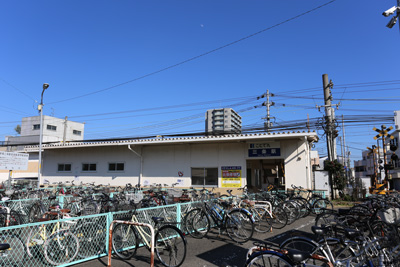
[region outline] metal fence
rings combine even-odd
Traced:
[[[46,221],[2,228],[0,228],[0,243],[10,243],[10,249],[0,252],[0,266],[30,266],[34,267],[45,266],[67,266],[90,260],[107,255],[109,242],[108,230],[113,220],[129,220],[133,214],[129,211],[120,211],[122,212],[107,213],[64,219],[54,221]],[[193,206],[199,203],[182,203],[178,204],[142,209],[138,210],[136,216],[140,222],[154,225],[151,217],[163,217],[168,221],[177,223],[177,227],[182,229],[180,224],[187,211]],[[29,208],[36,200],[18,200],[9,202],[9,208],[20,210],[25,213],[24,218],[26,218]],[[67,199],[61,197],[57,200],[61,203]],[[49,200],[40,200],[44,203],[49,202]]]

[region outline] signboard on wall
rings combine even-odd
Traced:
[[[24,153],[6,152],[0,152],[0,169],[3,170],[27,170],[28,168],[29,155]]]
[[[221,187],[235,187],[239,188],[241,187],[242,173],[241,166],[222,166],[221,169]]]
[[[280,146],[280,142],[265,142],[263,143],[253,143],[249,144],[248,155],[250,157],[272,157],[281,156]]]

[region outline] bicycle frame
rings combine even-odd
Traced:
[[[120,223],[124,224],[133,225],[139,228],[140,227],[147,227],[150,229],[151,235],[150,244],[151,256],[150,263],[150,267],[154,267],[154,248],[155,234],[153,226],[149,224],[136,222],[132,221],[121,221],[115,220],[110,224],[109,233],[109,242],[108,261],[108,266],[106,267],[111,267],[111,262],[112,242],[112,233],[113,227],[115,223]],[[132,220],[137,219],[135,215],[133,215]]]
[[[211,206],[206,202],[204,202],[204,206],[202,208],[205,213],[208,216],[212,218],[215,223],[216,223],[218,228],[224,229],[225,225],[226,222],[228,218],[231,218],[229,214],[226,209],[221,209],[217,206],[215,205]],[[251,217],[252,223],[254,223],[255,222],[253,217],[251,213],[247,210],[243,208],[234,208],[228,211],[239,211],[239,210],[243,211]],[[220,209],[219,210],[218,212],[216,208]],[[223,213],[222,215],[220,214]]]

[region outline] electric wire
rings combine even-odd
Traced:
[[[99,93],[113,89],[143,79],[182,65],[198,59],[226,48],[248,39],[275,28],[311,13],[322,8],[331,4],[337,0],[332,0],[316,7],[285,20],[276,24],[249,35],[219,47],[188,59],[155,71],[138,77],[128,81],[112,86],[99,90],[88,93],[79,96],[68,98],[63,100],[55,101],[48,104],[54,104],[69,101]]]

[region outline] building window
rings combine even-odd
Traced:
[[[218,168],[192,168],[191,170],[191,174],[192,186],[218,186]]]
[[[33,126],[33,130],[39,130],[40,128],[40,124],[34,124]]]
[[[120,171],[124,171],[124,163],[109,163],[108,171],[113,171],[111,172],[117,171],[115,172]]]
[[[73,134],[76,135],[81,136],[82,132],[78,130],[73,130]]]
[[[82,171],[85,172],[92,172],[96,171],[97,168],[97,164],[95,163],[83,163],[82,166]]]
[[[53,125],[47,125],[47,130],[56,131],[57,127]]]
[[[71,170],[71,164],[60,163],[59,165],[58,163],[58,172],[70,172]]]

